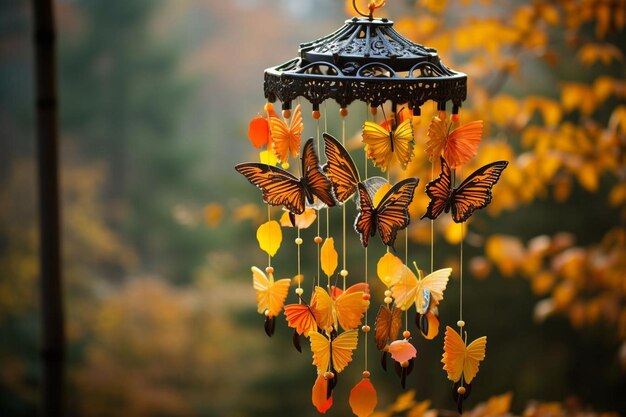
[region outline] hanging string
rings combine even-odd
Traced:
[[[342,204],[342,258],[342,268],[341,275],[343,279],[343,291],[347,290],[346,289],[346,279],[347,275],[346,262],[346,204]],[[346,117],[342,112],[342,144],[345,148],[346,130],[346,124],[345,117]],[[340,110],[343,111],[343,109]]]
[[[367,371],[368,367],[368,348],[367,350],[368,342],[368,335],[369,331],[364,332],[364,370]],[[365,250],[365,265],[364,263],[365,281],[366,287],[368,287],[368,248],[366,245]],[[368,162],[367,155],[365,155],[364,162],[364,177],[366,181],[368,174]],[[369,329],[368,322],[368,314],[369,308],[365,310],[365,325]],[[366,120],[370,119],[369,118],[369,106],[366,102]],[[357,198],[358,196],[353,197]]]
[[[302,276],[301,275],[301,250],[302,240],[300,234],[300,229],[296,224],[297,232],[296,244],[297,246],[297,272],[298,280],[297,278],[298,289],[302,288],[301,287]],[[302,301],[301,298],[302,297],[298,297],[298,302],[300,305]]]
[[[268,225],[271,220],[271,209],[269,204],[267,204],[268,223]],[[271,242],[272,234],[270,233],[268,233],[268,246],[271,247]],[[271,256],[268,250],[268,267],[271,267]]]
[[[459,324],[463,324],[463,252],[464,230],[464,223],[460,223],[461,231],[460,255],[460,262],[459,273],[460,287],[459,320]],[[460,331],[463,326],[459,326],[459,331]]]
[[[317,248],[317,273],[316,277],[317,287],[320,283],[320,276],[321,254],[321,237],[320,232],[321,224],[320,213],[318,209],[316,222],[317,224],[317,232],[316,236],[314,240],[316,244]],[[320,153],[320,118],[319,111],[317,111],[316,125],[317,147],[318,153]]]

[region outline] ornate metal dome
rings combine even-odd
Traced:
[[[328,99],[333,99],[343,108],[357,99],[376,107],[390,100],[394,105],[408,103],[418,114],[420,106],[429,100],[437,101],[439,109],[445,109],[447,101],[453,102],[453,112],[456,112],[466,98],[467,75],[447,68],[441,61],[435,49],[426,47],[408,40],[393,29],[393,22],[385,18],[354,18],[346,21],[343,27],[328,35],[311,42],[300,44],[299,56],[283,64],[265,70],[264,90],[266,99],[272,102],[281,100],[283,109],[291,109],[291,102],[298,97],[303,97],[312,103],[314,110],[319,109],[319,104]]]

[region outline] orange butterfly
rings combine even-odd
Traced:
[[[396,306],[406,312],[414,303],[418,313],[423,315],[427,313],[431,304],[431,300],[436,303],[442,300],[452,269],[448,268],[440,269],[424,277],[421,271],[415,266],[419,276],[418,278],[404,263],[399,269],[393,278],[392,295],[394,297]]]
[[[356,349],[358,342],[358,329],[351,329],[340,334],[332,340],[317,332],[310,332],[309,335],[311,347],[313,354],[313,363],[317,368],[318,375],[333,370],[339,374],[352,360],[352,351]]]
[[[455,330],[447,325],[444,340],[444,353],[441,362],[445,364],[443,368],[447,373],[448,379],[454,382],[460,381],[462,377],[465,383],[470,384],[478,372],[480,362],[485,359],[486,349],[487,337],[483,336],[475,340],[468,345]]]
[[[302,157],[302,167],[303,177],[299,179],[290,173],[280,168],[260,163],[244,163],[236,165],[235,169],[244,176],[253,184],[262,190],[264,202],[273,205],[282,205],[295,214],[302,214],[306,207],[306,202],[314,205],[314,197],[318,197],[323,203],[330,207],[336,205],[332,192],[332,186],[327,177],[323,174],[319,165],[319,160],[313,148],[313,139],[311,138],[305,144]]]
[[[273,139],[272,148],[279,162],[283,163],[288,162],[289,152],[295,158],[300,150],[301,134],[304,129],[301,111],[301,106],[298,104],[293,113],[289,126],[274,113],[269,113],[269,125],[272,138]]]
[[[350,198],[357,190],[357,184],[360,180],[358,171],[351,157],[345,148],[331,135],[323,133],[325,147],[324,151],[327,158],[327,162],[322,169],[325,172],[332,184],[336,199],[340,202],[344,202]]]
[[[376,317],[375,328],[375,340],[377,348],[382,351],[387,345],[388,341],[395,341],[402,325],[402,310],[398,308],[390,308],[389,306],[382,304]]]
[[[368,247],[369,237],[375,235],[377,228],[384,244],[393,247],[398,230],[405,228],[410,222],[408,207],[413,198],[414,192],[419,180],[416,178],[407,178],[394,185],[382,198],[375,208],[373,207],[372,198],[363,184],[359,182],[358,186],[360,205],[360,210],[355,221],[355,229],[360,235],[361,242],[364,247]]]
[[[263,271],[256,267],[252,267],[253,279],[253,285],[256,292],[256,299],[259,313],[266,314],[267,317],[274,317],[278,315],[282,309],[291,283],[291,279],[282,279],[274,282],[273,274],[270,273],[268,278]]]
[[[470,175],[456,188],[452,188],[451,171],[445,159],[441,156],[441,167],[442,171],[439,177],[430,182],[426,187],[426,193],[431,199],[426,212],[421,218],[427,217],[434,220],[443,212],[452,211],[452,218],[457,223],[465,222],[475,210],[486,207],[491,201],[492,195],[491,189],[498,181],[502,172],[508,165],[508,161],[497,161],[486,165],[476,170]]]
[[[369,285],[362,283],[354,285],[343,291],[336,287],[331,287],[330,295],[326,290],[319,286],[315,288],[314,299],[312,302],[314,315],[320,328],[326,331],[333,329],[338,330],[340,325],[343,330],[353,329],[359,326],[366,310],[369,306],[363,299],[363,295],[369,292]]]
[[[290,304],[285,306],[284,308],[288,326],[294,328],[296,332],[300,335],[308,336],[309,333],[313,331],[317,331],[318,327],[315,316],[316,316],[316,311],[314,305],[308,305],[304,302],[299,304]]]
[[[483,130],[483,121],[480,120],[469,123],[450,131],[452,124],[435,117],[431,123],[427,134],[430,138],[426,143],[426,151],[430,156],[431,161],[435,163],[439,161],[439,156],[443,156],[451,168],[466,164],[470,160],[477,154],[478,147],[482,138]]]
[[[388,169],[392,159],[395,156],[404,171],[414,155],[413,151],[414,145],[414,140],[411,116],[399,123],[394,116],[387,124],[392,126],[387,127],[374,122],[366,121],[363,127],[362,140],[366,145],[366,150],[368,158],[373,160],[375,166],[380,167],[383,172]]]

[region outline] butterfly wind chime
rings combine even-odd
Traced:
[[[365,352],[362,379],[351,389],[349,403],[355,416],[369,416],[375,409],[377,398],[368,363],[371,301],[382,300],[374,321],[374,345],[380,352],[380,364],[386,372],[390,359],[404,389],[418,353],[409,326],[409,313],[415,305],[415,322],[420,335],[427,340],[435,339],[439,331],[438,309],[453,271],[450,267],[433,268],[433,222],[447,212],[463,231],[463,223],[478,210],[490,204],[493,188],[508,163],[504,161],[491,162],[463,178],[461,167],[476,156],[483,132],[483,121],[460,124],[460,107],[466,96],[467,76],[444,66],[435,50],[409,41],[393,29],[393,22],[372,15],[385,2],[369,1],[369,13],[356,17],[328,36],[300,45],[299,57],[265,71],[265,113],[250,121],[249,137],[255,147],[262,148],[259,162],[240,163],[234,168],[260,190],[269,219],[256,230],[260,248],[268,254],[266,268],[251,267],[258,311],[265,319],[265,332],[271,337],[282,312],[293,331],[293,343],[298,352],[310,348],[316,377],[312,389],[312,403],[321,414],[331,408],[339,374],[352,362],[353,353],[361,343]],[[453,385],[453,393],[460,413],[486,351],[485,335],[467,344],[467,325],[462,318],[462,307],[456,330],[446,325],[441,363]],[[411,221],[431,221],[431,263],[428,275],[409,259],[409,242],[406,230]],[[360,171],[346,147],[346,121],[349,103],[364,102],[367,116],[360,134],[365,163]],[[430,200],[420,219],[410,217],[410,207],[416,194],[424,191],[418,178],[406,176],[417,152],[429,153],[433,176],[424,188]],[[281,224],[295,228],[296,262],[275,268],[271,263],[282,242]],[[376,265],[376,272],[385,289],[381,295],[370,294],[368,248],[377,235],[386,248]],[[346,258],[347,234],[353,228],[363,248],[363,276],[353,277],[347,268],[355,262]],[[415,137],[414,126],[421,116],[421,106],[436,105],[436,116],[432,118],[426,138]],[[316,136],[303,141],[304,123],[300,99],[310,102]],[[329,132],[326,101],[331,99],[339,103],[340,132]],[[314,224],[318,227],[311,246],[305,243],[300,232]],[[314,265],[306,294],[301,260]],[[396,254],[396,241],[403,230],[405,259]],[[278,99],[282,104],[282,116],[276,112],[272,103]],[[286,304],[291,286],[296,285],[293,302]],[[459,281],[462,304],[462,239]],[[341,218],[341,229],[331,227],[331,220]],[[278,206],[282,212],[280,223],[274,218],[278,209],[271,209]],[[354,219],[347,217],[353,210],[351,200],[356,207]],[[295,274],[295,278],[274,278]],[[446,108],[452,103],[449,118]],[[384,119],[375,121],[380,112]]]

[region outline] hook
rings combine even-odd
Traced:
[[[372,13],[369,14],[369,15],[362,13],[359,9],[357,5],[357,0],[353,0],[352,2],[354,10],[360,15],[364,17],[369,17],[371,20],[372,16]]]

